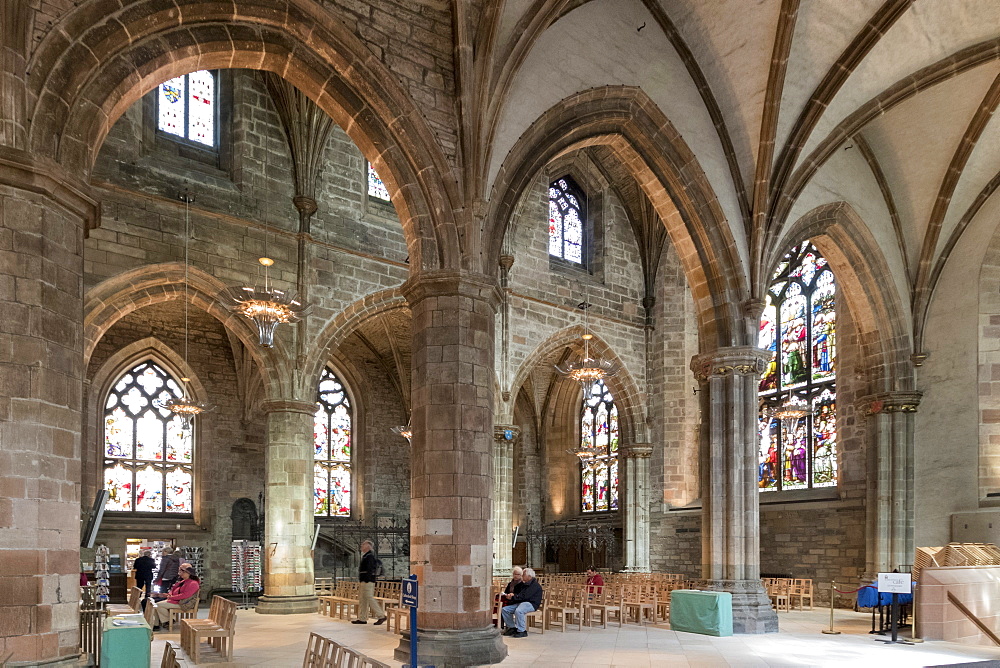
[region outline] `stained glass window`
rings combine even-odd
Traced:
[[[369,196],[386,202],[390,202],[390,195],[385,185],[375,170],[371,163],[367,163],[367,170],[368,192]]]
[[[342,383],[329,369],[324,369],[318,388],[314,421],[314,515],[319,516],[351,516],[351,452],[352,414],[350,402]]]
[[[176,77],[163,83],[158,87],[157,100],[158,129],[165,133],[209,147],[216,147],[217,88],[215,73],[202,70]]]
[[[777,407],[792,398],[806,407],[806,416],[795,419],[768,418],[765,410],[759,424],[759,487],[763,492],[835,486],[837,482],[836,444],[837,440],[836,407],[836,339],[835,278],[827,262],[808,240],[784,256],[772,280],[760,324],[758,346],[772,352],[772,357],[760,382],[759,393],[763,407]]]
[[[583,264],[584,252],[584,227],[586,216],[584,205],[585,198],[580,188],[571,177],[565,176],[550,183],[548,192],[549,220],[549,255],[577,264]]]
[[[619,442],[618,410],[614,403],[612,395],[603,382],[598,382],[593,385],[589,395],[584,397],[581,412],[581,443],[586,447],[595,446],[600,454],[589,460],[581,463],[581,509],[583,513],[613,511],[618,509],[618,463],[617,459]]]
[[[161,402],[183,396],[183,390],[170,374],[154,361],[146,360],[120,376],[106,398],[103,418],[104,426],[104,487],[110,495],[105,509],[115,512],[191,514],[193,506],[193,442],[192,425],[183,418],[157,405]]]

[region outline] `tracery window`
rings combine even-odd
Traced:
[[[183,397],[183,390],[177,381],[156,362],[147,359],[121,375],[108,394],[104,411],[104,488],[110,493],[105,510],[112,512],[192,514],[193,446],[193,432],[191,423],[159,405],[171,399]]]
[[[589,460],[581,462],[581,509],[583,513],[614,511],[618,509],[618,457],[619,435],[618,412],[611,393],[603,382],[594,383],[589,396],[584,397],[581,410],[581,444],[585,447],[593,447],[600,453]]]
[[[759,394],[765,407],[781,406],[790,399],[803,403],[807,413],[805,417],[785,419],[762,417],[759,422],[759,486],[762,492],[836,486],[838,473],[836,454],[837,433],[836,388],[836,287],[834,275],[827,262],[812,244],[806,241],[785,256],[774,275],[767,296],[759,332],[759,347],[772,351],[773,355],[760,383]]]
[[[207,147],[217,147],[216,121],[217,117],[217,81],[215,73],[207,70],[202,70],[179,76],[160,84],[157,94],[157,126],[160,131]]]
[[[324,369],[318,388],[314,421],[314,514],[321,517],[340,516],[351,516],[351,441],[353,421],[350,401],[340,380],[328,369]]]
[[[367,163],[367,170],[368,192],[369,197],[388,202],[390,201],[390,195],[387,188],[375,170],[371,163]]]
[[[571,177],[567,175],[552,182],[549,186],[549,255],[579,265],[584,264],[584,228],[586,217],[583,192]]]

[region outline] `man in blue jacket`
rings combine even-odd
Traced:
[[[525,585],[515,594],[505,595],[506,604],[502,609],[502,616],[507,629],[503,634],[518,638],[527,637],[526,615],[541,608],[543,594],[542,589],[536,578],[535,573],[532,568],[524,568],[522,575],[522,581]]]

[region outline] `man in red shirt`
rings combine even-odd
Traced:
[[[593,566],[592,566],[587,569],[587,576],[588,576],[586,584],[588,588],[588,593],[595,593],[600,594],[605,583],[601,574],[597,572]]]

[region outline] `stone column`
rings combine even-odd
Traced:
[[[512,542],[515,481],[513,476],[514,456],[514,448],[521,429],[515,425],[496,425],[494,429],[493,452],[493,487],[494,491],[492,508],[493,536],[493,575],[508,574],[512,568]]]
[[[100,219],[99,204],[88,197],[83,186],[75,186],[56,164],[38,161],[22,152],[0,147],[0,328],[0,593],[0,659],[9,665],[60,665],[78,660],[81,447],[83,356],[83,255],[85,227]],[[94,498],[84,500],[88,510]]]
[[[313,497],[313,418],[316,408],[315,403],[303,401],[273,401],[264,403],[263,410],[267,413],[268,435],[265,456],[265,528],[262,549],[264,592],[255,611],[262,614],[291,614],[317,611],[317,600],[314,590],[314,574],[311,547],[314,528]]]
[[[758,382],[770,353],[753,347],[730,347],[695,356],[690,365],[701,385],[701,427],[700,444],[702,511],[702,572],[711,589],[730,591],[733,595],[734,631],[738,633],[762,633],[778,631],[777,618],[759,578],[759,517],[757,471]]]
[[[867,527],[866,575],[871,579],[879,572],[890,572],[902,564],[912,564],[914,556],[914,495],[913,480],[914,458],[913,452],[914,418],[922,394],[914,391],[897,391],[863,397],[858,403],[858,409],[866,417],[865,431],[868,468],[868,487],[866,503]]]
[[[624,466],[624,570],[630,572],[650,572],[650,511],[649,498],[651,445],[643,443],[639,443],[623,448],[622,455]]]
[[[420,583],[420,608],[418,624],[421,663],[452,667],[499,663],[508,653],[497,628],[491,626],[492,506],[493,481],[492,476],[495,311],[499,296],[495,279],[481,275],[439,271],[412,278],[402,287],[412,312],[411,513],[411,568]],[[395,653],[397,660],[409,660],[409,639],[406,633]]]

